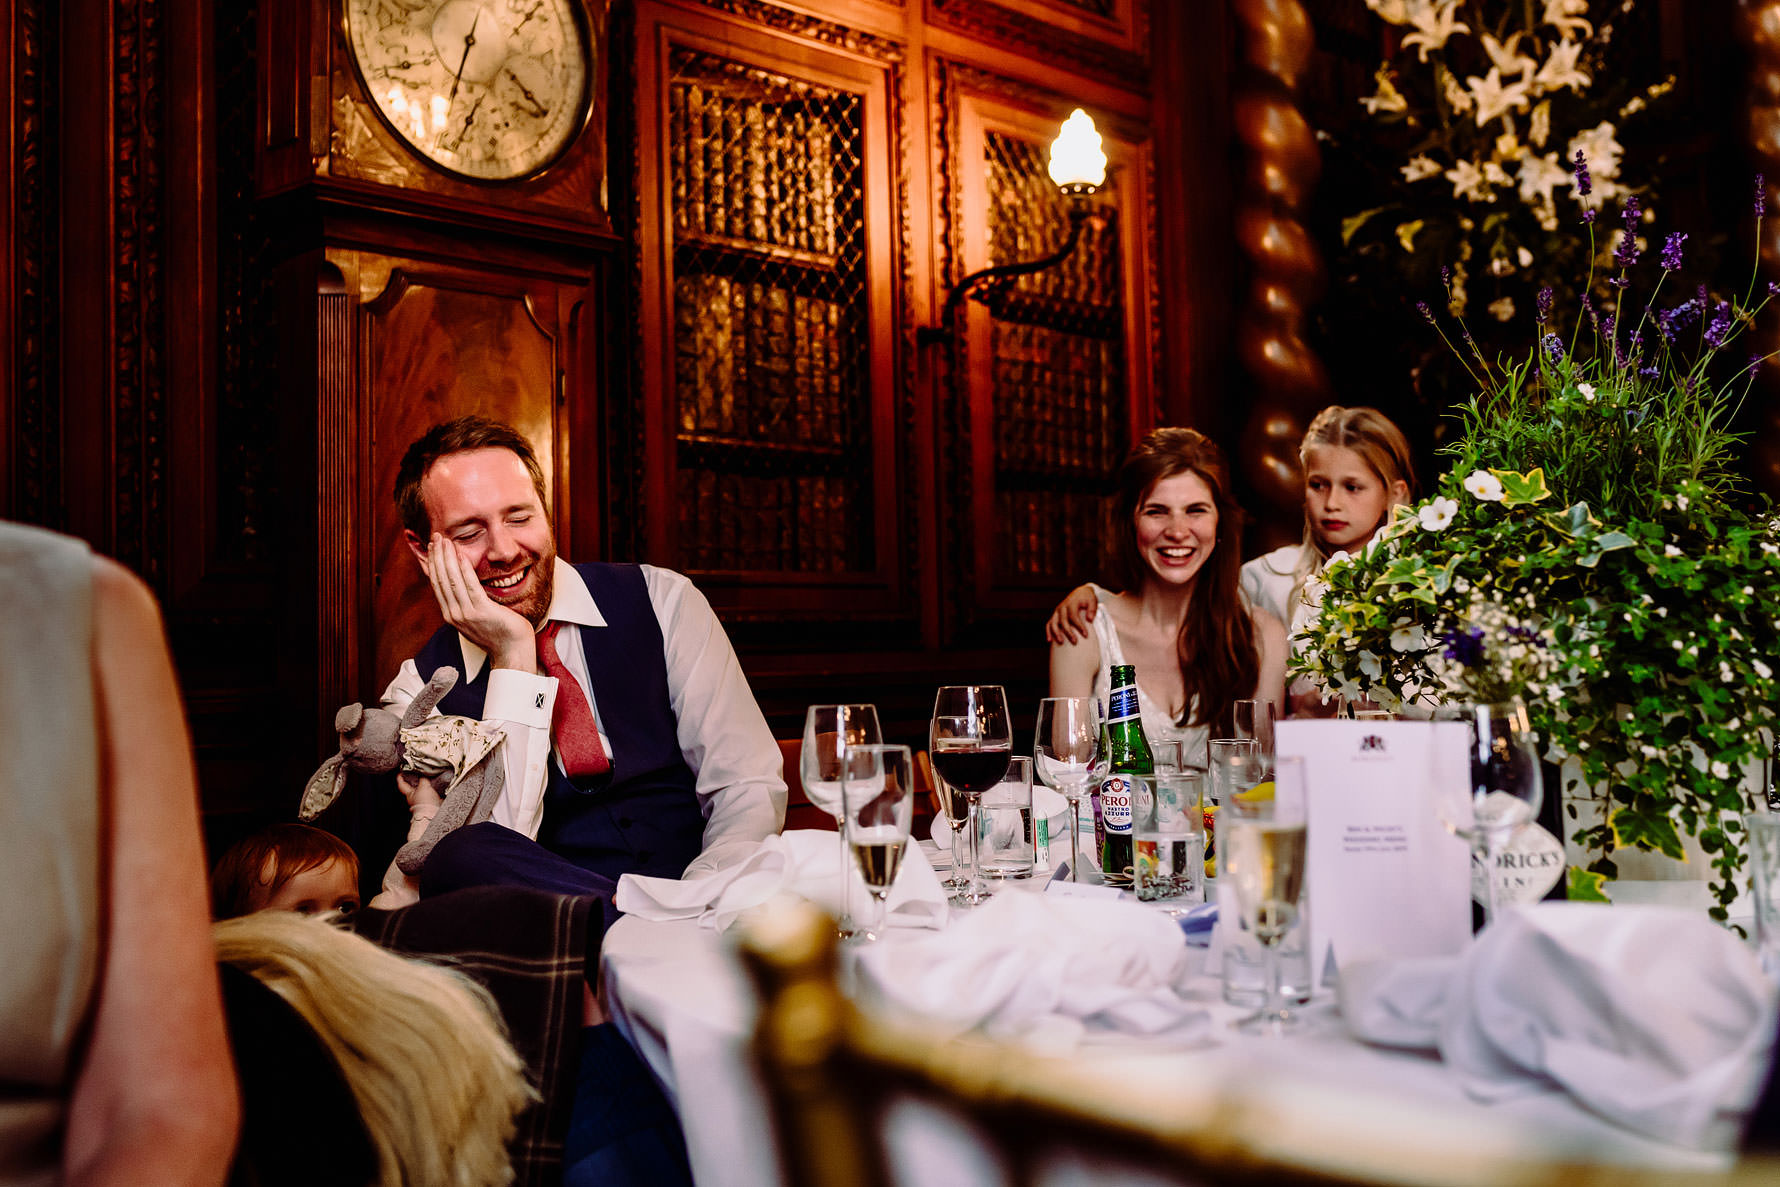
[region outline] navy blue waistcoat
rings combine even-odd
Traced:
[[[578,786],[563,773],[553,751],[538,841],[547,849],[592,872],[615,880],[625,872],[676,878],[701,851],[705,821],[696,794],[696,777],[680,752],[669,692],[662,633],[640,569],[636,565],[591,564],[575,566],[606,620],[606,627],[579,627],[594,700],[613,752],[610,775]],[[448,625],[433,635],[414,659],[423,680],[444,664],[463,669],[462,651],[456,631]],[[486,664],[473,681],[460,682],[440,701],[441,714],[482,718],[490,669]]]

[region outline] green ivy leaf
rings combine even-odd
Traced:
[[[1601,551],[1611,551],[1634,546],[1636,542],[1631,536],[1619,531],[1610,531],[1595,537],[1593,543]]]
[[[1610,821],[1616,847],[1636,846],[1645,850],[1659,852],[1676,860],[1685,861],[1686,857],[1673,821],[1666,814],[1642,811],[1632,806],[1625,806],[1614,812]]]
[[[1602,902],[1611,902],[1603,888],[1607,879],[1605,875],[1571,865],[1567,870],[1566,893],[1569,901]]]
[[[1538,502],[1550,496],[1551,492],[1546,484],[1542,468],[1536,468],[1525,474],[1507,470],[1490,470],[1502,482],[1504,490],[1503,507],[1513,507]]]

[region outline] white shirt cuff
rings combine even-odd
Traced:
[[[507,668],[497,668],[490,671],[483,717],[487,720],[506,721],[528,727],[548,729],[551,723],[558,682],[557,677],[538,675]]]

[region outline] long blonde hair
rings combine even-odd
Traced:
[[[392,1184],[437,1184],[444,1187],[501,1187],[513,1178],[507,1144],[515,1131],[515,1117],[536,1098],[488,992],[462,974],[392,953],[320,919],[291,912],[265,911],[215,923],[212,932],[218,959],[254,976],[288,1002],[315,1031],[343,1071],[377,1151],[380,1182]]]

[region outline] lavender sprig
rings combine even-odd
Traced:
[[[1670,232],[1666,238],[1660,257],[1660,265],[1664,271],[1672,271],[1681,268],[1683,256],[1683,246],[1689,236],[1684,232]]]

